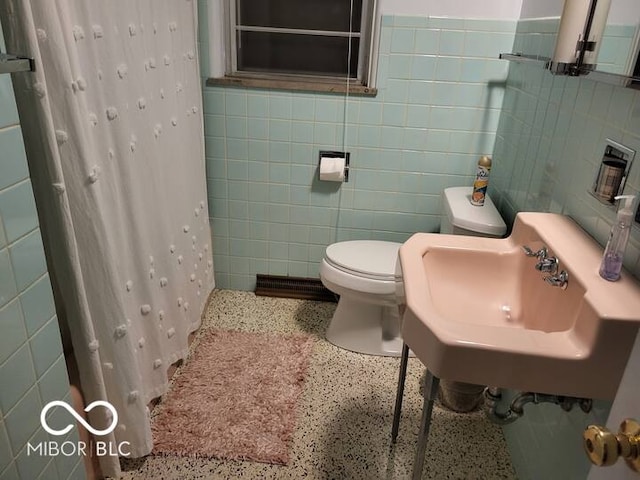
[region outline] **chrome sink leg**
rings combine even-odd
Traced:
[[[409,346],[403,341],[398,382],[392,429],[392,443],[395,443],[397,438],[401,414],[403,396],[409,353]]]
[[[412,480],[420,480],[422,473],[427,443],[427,440],[430,428],[433,406],[437,393],[440,380],[436,377],[427,369],[425,379],[424,400],[417,447],[413,467]]]

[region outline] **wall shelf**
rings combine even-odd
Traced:
[[[609,85],[627,88],[640,89],[640,78],[609,73],[596,70],[583,75],[583,77],[601,83],[609,84]],[[513,62],[539,66],[544,69],[548,69],[551,59],[547,57],[521,54],[522,53],[500,53],[498,58]]]
[[[527,55],[519,53],[499,53],[499,59],[521,63],[526,63],[532,65],[538,64],[542,68],[547,68],[551,58],[532,55]]]

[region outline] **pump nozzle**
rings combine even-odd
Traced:
[[[615,197],[614,196],[615,200],[625,200],[621,204],[618,211],[618,216],[620,214],[633,216],[633,206],[636,196],[634,195],[620,195]]]
[[[622,195],[614,197],[617,200],[625,200],[620,205],[617,214],[616,221],[612,227],[611,233],[605,249],[599,272],[600,276],[606,280],[611,281],[615,281],[619,279],[622,268],[624,252],[627,244],[633,219],[633,203],[635,199],[635,195]]]

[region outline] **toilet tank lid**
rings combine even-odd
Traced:
[[[372,240],[355,240],[349,241],[338,242],[328,246],[325,253],[325,258],[332,263],[357,273],[376,276],[393,278],[396,274],[396,265],[400,243]]]
[[[506,232],[506,225],[488,194],[485,198],[484,206],[474,206],[470,202],[473,187],[464,187],[451,187],[444,190],[444,201],[447,214],[452,224],[457,227],[471,231],[499,237],[503,236]]]

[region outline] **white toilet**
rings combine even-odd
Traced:
[[[399,356],[403,342],[400,336],[400,318],[396,293],[398,286],[402,279],[397,263],[400,243],[370,240],[355,240],[335,243],[327,247],[320,271],[320,278],[325,287],[341,296],[325,337],[333,344],[344,349],[366,354],[388,356]],[[441,222],[441,233],[490,237],[503,237],[506,231],[506,225],[488,195],[482,208],[470,204],[471,187],[451,187],[443,191]]]

